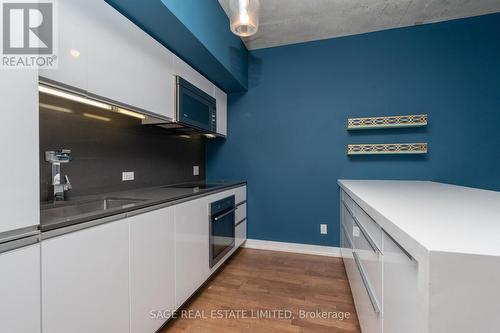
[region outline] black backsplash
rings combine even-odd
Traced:
[[[61,174],[69,177],[74,188],[66,194],[70,197],[87,195],[146,187],[194,181],[201,181],[205,179],[205,138],[201,136],[186,137],[172,131],[151,125],[142,125],[140,119],[55,97],[40,94],[40,197],[42,202],[48,201],[51,172],[51,164],[45,161],[44,151],[64,148],[72,151],[73,161],[61,166]],[[122,182],[122,171],[135,171],[135,181]],[[193,165],[200,166],[200,176],[193,176]]]

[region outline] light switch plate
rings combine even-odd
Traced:
[[[327,224],[320,224],[320,230],[321,234],[327,234]]]
[[[122,181],[133,181],[135,179],[134,172],[122,172]]]
[[[194,176],[198,176],[199,174],[199,166],[193,166],[193,174]]]
[[[355,237],[359,237],[360,235],[360,229],[358,227],[354,226],[353,229],[353,236]]]

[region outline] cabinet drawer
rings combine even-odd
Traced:
[[[352,214],[354,210],[354,202],[347,193],[342,190],[341,193],[341,198],[342,202],[344,202],[347,207],[348,211],[349,210]]]
[[[353,212],[355,220],[367,239],[371,244],[374,247],[379,251],[382,249],[382,229],[362,208],[354,202],[354,208]]]
[[[341,228],[344,229],[349,238],[352,244],[353,238],[353,228],[355,223],[353,217],[347,207],[345,203],[343,203],[341,209],[342,215],[343,213],[342,219]]]
[[[401,332],[410,333],[414,333],[425,332],[425,304],[420,293],[421,289],[419,286],[419,269],[417,261],[390,236],[384,232],[383,237],[383,248],[384,254],[383,258],[384,294],[383,298],[384,308],[384,333],[397,333]]]
[[[247,188],[246,186],[242,186],[235,189],[235,203],[237,204],[243,202],[247,200],[247,195],[246,190],[247,192]]]
[[[350,243],[350,240],[343,228],[341,226],[341,232],[340,236],[341,242],[341,247],[340,249],[342,258],[344,263],[345,269],[349,279],[350,280],[354,270],[356,269],[354,265],[354,263],[352,253],[352,243]]]
[[[246,201],[238,206],[235,212],[235,223],[238,223],[244,219],[248,218],[247,217],[247,206]]]
[[[378,333],[382,332],[382,317],[380,311],[380,309],[374,301],[369,288],[367,288],[366,278],[362,269],[361,269],[359,257],[356,251],[353,251],[352,256],[352,264],[348,272],[348,276],[359,322],[363,333]]]
[[[236,248],[240,247],[245,241],[247,238],[247,222],[248,221],[244,220],[236,226],[235,235],[236,241],[235,239],[235,244]]]
[[[355,253],[361,275],[364,275],[365,282],[368,292],[372,294],[375,307],[382,308],[382,272],[383,266],[381,253],[375,250],[374,250],[362,232],[355,232],[353,239],[353,250]]]

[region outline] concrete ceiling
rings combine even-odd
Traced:
[[[259,30],[256,35],[242,39],[249,50],[330,38],[357,34],[381,30],[449,20],[486,14],[500,12],[500,0],[260,0],[261,5]],[[230,0],[218,0],[227,14]]]

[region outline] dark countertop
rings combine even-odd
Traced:
[[[41,203],[40,228],[42,232],[44,232],[76,225],[82,223],[146,208],[170,203],[174,204],[195,199],[201,197],[244,185],[246,185],[246,181],[213,181],[215,182],[197,183],[188,183],[191,184],[201,185],[197,188],[181,188],[182,184],[143,188],[117,192],[105,193],[89,196],[75,197],[70,200],[58,203]],[[104,209],[104,201],[107,200],[117,203],[116,207]],[[87,212],[80,209],[85,206],[87,207]],[[209,185],[205,189],[204,185]]]

